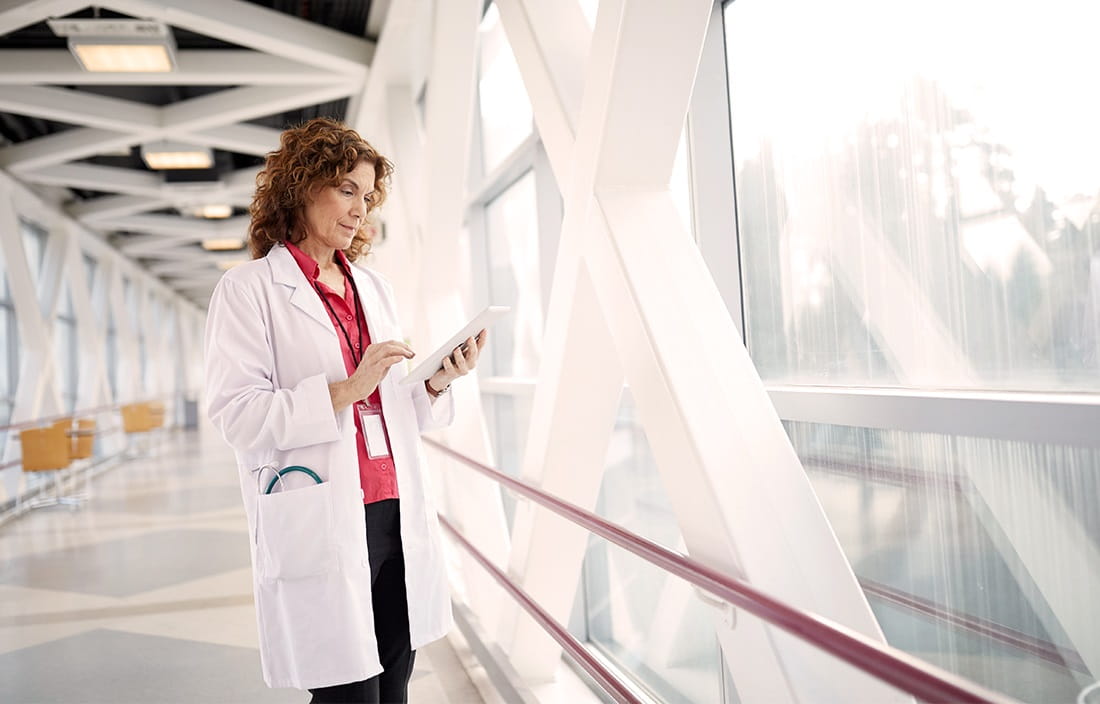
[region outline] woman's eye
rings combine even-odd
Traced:
[[[350,197],[350,196],[354,195],[353,192],[348,190],[345,190],[341,192],[346,196]]]

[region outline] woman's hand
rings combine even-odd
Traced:
[[[430,393],[436,395],[444,389],[454,380],[467,374],[475,368],[481,351],[487,341],[487,330],[482,329],[477,336],[468,338],[464,344],[454,349],[451,355],[443,359],[443,368],[437,372],[426,382]]]
[[[414,358],[415,354],[409,346],[402,342],[392,340],[368,345],[356,370],[348,379],[328,384],[334,411],[339,412],[356,401],[365,399],[373,393],[390,367],[401,360]]]
[[[358,366],[351,378],[356,380],[356,389],[362,394],[359,399],[365,399],[374,392],[381,380],[388,371],[390,367],[400,361],[413,358],[415,354],[408,345],[400,341],[391,340],[368,345]]]

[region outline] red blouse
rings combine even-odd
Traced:
[[[355,360],[371,342],[368,329],[363,330],[363,350],[359,349],[359,322],[357,318],[354,291],[346,275],[343,291],[339,293],[319,280],[320,269],[317,262],[295,245],[287,242],[286,246],[315,291],[322,292],[328,304],[324,306],[336,330],[347,374],[351,375],[356,369]],[[358,410],[353,406],[353,416],[357,431],[356,441],[358,453],[360,481],[365,504],[398,497],[398,489],[392,457],[371,459],[368,455]],[[382,407],[379,390],[375,389],[367,400],[368,405],[378,409]],[[337,263],[346,271],[350,271],[350,265],[343,251],[336,250]],[[383,419],[383,429],[389,444],[388,430]],[[356,348],[354,355],[349,345],[349,341]],[[347,338],[340,329],[341,324],[347,333]]]

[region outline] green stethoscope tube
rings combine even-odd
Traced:
[[[310,476],[318,484],[322,484],[322,479],[312,470],[303,466],[288,466],[278,471],[269,484],[264,494],[270,494],[283,475],[295,471],[304,473]]]

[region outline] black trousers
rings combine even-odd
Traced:
[[[408,698],[408,686],[414,666],[415,655],[410,642],[404,561],[400,531],[399,499],[388,499],[364,505],[366,529],[370,566],[373,609],[376,635],[383,672],[367,680],[309,690],[312,695],[311,704],[332,703],[366,703],[373,704],[406,703]]]

